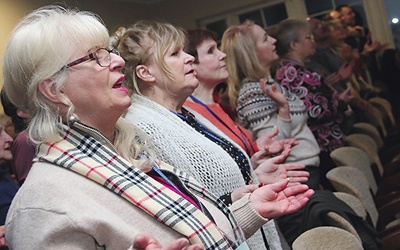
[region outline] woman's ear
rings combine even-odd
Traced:
[[[61,100],[60,96],[56,94],[55,86],[54,85],[50,79],[48,79],[39,83],[39,90],[41,93],[43,95],[52,102],[58,104],[64,103]]]
[[[294,51],[296,51],[298,47],[298,43],[294,41],[290,42],[290,49]]]
[[[156,80],[154,76],[150,72],[148,67],[144,65],[137,65],[136,68],[135,72],[137,76],[141,79],[146,82],[154,82]]]

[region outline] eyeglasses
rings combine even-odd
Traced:
[[[311,33],[307,35],[306,36],[305,38],[309,40],[314,41],[314,35]]]
[[[111,63],[111,59],[110,52],[119,56],[120,54],[118,50],[114,48],[110,49],[102,48],[100,48],[95,51],[85,56],[71,62],[63,66],[60,70],[60,71],[64,69],[69,68],[84,62],[91,60],[96,60],[97,63],[102,67],[108,67]]]

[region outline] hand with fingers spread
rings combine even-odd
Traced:
[[[204,247],[202,245],[198,244],[188,246],[189,241],[185,238],[178,239],[169,244],[168,246],[164,247],[153,237],[149,235],[144,234],[140,234],[135,237],[133,245],[132,250],[183,250],[181,249],[190,250],[204,250]]]
[[[309,199],[314,193],[314,191],[304,184],[299,184],[291,186],[288,186],[289,180],[286,179],[273,184],[263,186],[255,190],[251,194],[249,198],[251,203],[255,209],[262,217],[270,219],[297,211],[307,203]]]
[[[259,164],[255,171],[259,181],[262,183],[267,184],[275,183],[282,180],[289,178],[289,187],[297,184],[306,182],[310,173],[304,170],[305,166],[304,164],[292,163],[283,163],[291,150],[285,151],[281,154],[272,158],[264,160],[263,162]]]

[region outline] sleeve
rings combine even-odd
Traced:
[[[248,238],[251,236],[266,223],[268,222],[268,219],[261,217],[257,212],[252,205],[249,198],[251,194],[247,194],[237,201],[232,204],[230,208],[236,219],[238,223],[242,229],[244,233],[246,238]]]
[[[253,136],[256,138],[266,134],[275,128],[279,128],[279,133],[277,139],[291,138],[291,122],[282,119],[277,115],[278,108],[277,104],[262,91],[259,82],[247,82],[249,83],[244,83],[239,92],[237,104],[237,110],[239,122],[241,124],[247,129],[253,132]]]
[[[16,175],[19,185],[22,185],[26,178],[30,170],[32,165],[32,161],[35,155],[35,146],[29,142],[27,137],[22,134],[20,134],[14,142],[11,149],[13,157],[12,164],[13,170]]]

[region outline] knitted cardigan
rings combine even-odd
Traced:
[[[217,196],[220,197],[236,189],[245,185],[242,175],[235,161],[219,146],[199,133],[193,128],[167,109],[143,96],[133,95],[132,100],[132,104],[125,117],[126,119],[142,129],[152,137],[156,148],[158,158],[175,167],[182,170],[192,176]],[[264,227],[267,237],[269,246],[273,249],[281,249],[280,239],[276,230],[274,221],[270,220]],[[206,119],[196,115],[196,119],[209,129],[218,135],[226,139],[239,148],[241,148]],[[262,239],[261,231],[257,231],[255,235],[248,240],[249,245],[251,249],[266,249]],[[258,182],[253,171],[252,171],[253,181]]]

